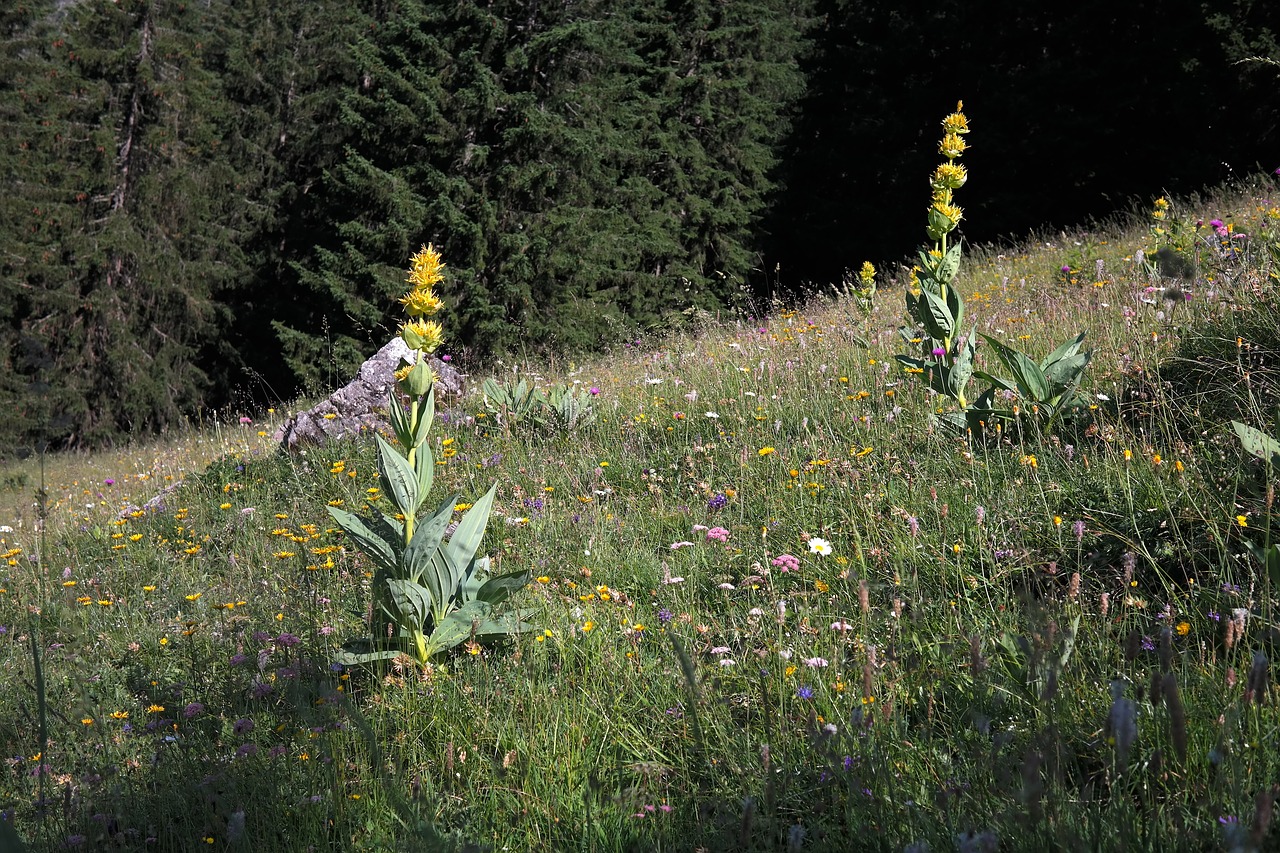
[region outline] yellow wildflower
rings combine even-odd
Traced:
[[[442,262],[441,254],[435,250],[433,245],[428,244],[412,256],[408,279],[415,288],[427,289],[443,280],[442,270],[445,266]]]

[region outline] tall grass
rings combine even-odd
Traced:
[[[379,504],[372,446],[358,442],[277,455],[251,440],[208,464],[175,463],[175,490],[143,509],[164,478],[154,473],[128,501],[96,496],[104,479],[164,470],[164,449],[148,450],[137,465],[91,456],[50,463],[66,520],[40,546],[27,515],[5,535],[0,573],[0,813],[32,849],[242,849],[779,850],[1264,849],[1277,843],[1269,820],[1279,778],[1272,594],[1241,544],[1268,529],[1275,492],[1230,437],[1228,414],[1274,431],[1275,367],[1276,327],[1254,321],[1280,304],[1274,270],[1264,256],[1202,256],[1177,302],[1143,262],[1157,250],[1148,223],[1135,220],[973,251],[958,282],[983,330],[1028,348],[1083,328],[1096,352],[1084,388],[1094,405],[1045,440],[972,443],[929,429],[932,399],[893,363],[902,311],[891,286],[867,316],[835,294],[648,339],[581,366],[523,365],[522,375],[598,388],[595,420],[569,433],[499,427],[474,395],[433,432],[440,490],[476,496],[499,478],[499,507],[484,546],[500,571],[532,568],[538,634],[418,666],[338,671],[327,663],[340,642],[363,631],[372,569],[329,524],[325,506]],[[1261,232],[1272,188],[1246,187],[1185,204],[1184,218],[1231,219],[1238,233]],[[94,512],[76,507],[75,483],[93,484]]]

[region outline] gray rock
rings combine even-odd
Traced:
[[[394,374],[402,359],[407,359],[411,351],[398,335],[362,365],[355,379],[313,408],[292,416],[275,433],[274,440],[290,451],[307,444],[323,445],[333,440],[356,437],[377,432],[390,436],[392,431],[386,417],[387,398],[394,381]],[[461,395],[464,385],[462,374],[451,366],[434,357],[429,360],[440,379],[437,385],[437,395]]]

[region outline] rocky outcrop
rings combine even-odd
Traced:
[[[332,440],[356,437],[377,432],[390,436],[392,430],[385,415],[388,393],[394,381],[394,374],[402,359],[407,359],[411,351],[400,337],[396,337],[363,364],[354,379],[312,409],[293,415],[275,432],[274,439],[287,449],[293,450],[307,444],[322,445]],[[463,390],[463,375],[448,364],[433,357],[429,362],[439,378],[436,387],[437,396],[460,396]]]

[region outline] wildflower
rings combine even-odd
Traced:
[[[402,325],[400,333],[407,345],[412,349],[419,350],[426,353],[434,352],[443,342],[443,327],[435,321],[414,320]]]
[[[762,457],[770,455],[775,453],[776,449],[771,446],[761,447],[757,452],[758,456]]]
[[[805,700],[810,700],[815,696],[813,688],[807,685],[799,687],[796,691],[796,697]]]
[[[429,289],[414,289],[398,301],[405,306],[406,313],[412,318],[429,317],[439,312],[444,306],[443,301],[433,292]]]
[[[771,562],[773,566],[778,568],[784,573],[792,571],[799,571],[800,567],[800,563],[798,558],[789,554],[781,554],[774,558]]]
[[[1237,524],[1241,527],[1248,527],[1247,518],[1245,515],[1237,515],[1236,520]]]
[[[931,186],[936,190],[953,190],[961,187],[967,182],[967,170],[959,164],[951,162],[945,162],[937,167],[931,179]]]
[[[969,128],[967,122],[967,118],[963,112],[963,102],[959,101],[955,112],[947,116],[942,123],[945,134],[951,134],[964,135],[969,133]]]
[[[852,630],[853,626],[848,622],[842,619],[832,623],[831,624],[830,629],[836,631],[845,632]]]
[[[706,534],[707,541],[715,541],[726,542],[730,534],[729,530],[718,526],[709,529]]]
[[[813,537],[808,540],[808,546],[810,553],[816,554],[822,556],[826,556],[832,554],[832,546],[830,542],[820,537]]]
[[[1174,627],[1179,636],[1185,636],[1189,633],[1191,625],[1185,621],[1181,621]]]
[[[949,133],[944,136],[939,146],[939,152],[949,159],[954,159],[962,155],[967,148],[965,140],[960,136],[954,133]]]
[[[821,668],[826,667],[830,664],[826,659],[819,657],[804,658],[805,665],[811,668]]]
[[[185,706],[183,710],[183,714],[185,718],[190,719],[201,714],[205,710],[205,706],[199,702],[192,702]]]
[[[411,264],[408,279],[415,289],[428,289],[443,280],[442,271],[445,265],[441,262],[441,255],[431,243],[424,246],[411,257]]]

